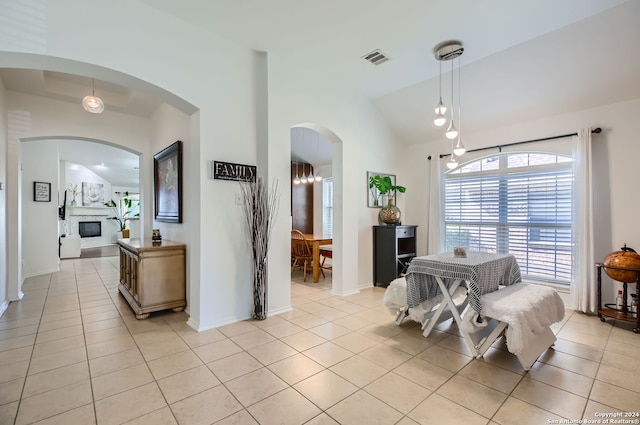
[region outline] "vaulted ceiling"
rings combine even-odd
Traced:
[[[411,144],[440,139],[442,130],[432,124],[439,87],[439,63],[434,57],[433,47],[445,40],[461,40],[465,50],[461,58],[461,106],[463,131],[540,118],[633,99],[640,98],[640,2],[636,0],[538,0],[534,2],[503,0],[480,1],[474,0],[326,0],[317,2],[305,0],[182,0],[137,0],[161,11],[246,47],[275,54],[290,67],[324,83],[349,84],[371,100],[393,132],[398,143]],[[33,70],[3,70],[0,76],[7,89],[78,103],[92,86],[88,78]],[[161,102],[156,96],[95,80],[96,91],[104,97],[109,109],[148,117]],[[362,57],[377,48],[388,56],[390,61],[374,66]],[[450,63],[446,62],[443,70],[444,100],[449,102]],[[466,138],[467,146],[474,143]]]

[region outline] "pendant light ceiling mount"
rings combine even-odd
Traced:
[[[458,41],[447,41],[437,45],[434,50],[434,55],[437,61],[447,61],[455,59],[462,55],[464,51],[462,44]]]
[[[452,147],[452,153],[450,161],[447,165],[451,169],[457,167],[457,162],[455,159],[454,154],[458,156],[462,155],[467,151],[462,142],[460,135],[460,88],[460,58],[464,52],[464,49],[461,42],[449,40],[441,43],[435,46],[434,51],[434,58],[440,62],[440,95],[439,102],[436,108],[436,117],[433,124],[440,127],[446,123],[446,116],[445,118],[446,107],[443,103],[442,98],[442,62],[447,61],[451,61],[451,106],[449,109],[451,112],[449,126],[445,134],[447,139],[452,140],[457,139],[457,144]],[[454,68],[453,61],[458,58],[458,114],[457,118],[458,122],[458,128],[454,125],[455,120],[454,93]]]

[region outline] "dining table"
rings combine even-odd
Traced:
[[[332,245],[332,237],[327,235],[319,234],[304,234],[304,236],[307,240],[307,242],[311,245],[313,254],[313,282],[317,283],[319,280],[321,270],[320,259],[320,246],[325,245]]]
[[[499,254],[479,252],[469,252],[463,257],[456,256],[452,253],[446,253],[417,257],[413,258],[408,268],[406,276],[407,288],[407,308],[415,307],[422,302],[436,297],[441,294],[444,299],[435,310],[426,314],[422,322],[423,336],[427,338],[435,325],[451,317],[456,322],[465,341],[472,352],[476,352],[479,339],[487,332],[483,331],[475,335],[471,332],[465,330],[462,321],[463,315],[476,313],[479,318],[478,323],[482,323],[480,298],[485,294],[498,290],[500,286],[509,286],[521,281],[521,273],[517,262],[514,256],[510,254]],[[452,297],[458,287],[463,284],[467,287],[467,294],[462,304],[456,304]]]

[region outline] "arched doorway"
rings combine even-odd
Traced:
[[[141,154],[141,158],[149,158],[153,153],[148,145],[150,137],[140,138],[140,132],[134,132],[127,137],[109,137],[103,129],[108,127],[116,131],[125,132],[129,127],[126,119],[122,125],[118,124],[119,116],[104,114],[104,118],[110,124],[101,128],[95,125],[96,120],[81,108],[79,102],[67,107],[57,108],[65,101],[61,99],[39,97],[32,93],[12,95],[20,106],[13,106],[13,101],[6,102],[7,127],[6,172],[6,212],[1,225],[6,228],[6,246],[0,246],[0,252],[5,250],[6,278],[6,287],[0,287],[10,302],[21,299],[23,295],[20,288],[23,280],[21,254],[22,250],[21,213],[20,204],[22,199],[20,176],[20,145],[21,141],[41,139],[44,137],[59,138],[64,134],[71,138],[78,138],[109,143],[108,140],[121,140],[125,143],[114,143]],[[161,88],[127,74],[90,64],[41,55],[0,52],[0,66],[18,75],[23,71],[68,73],[69,79],[67,83],[71,84],[74,79],[81,82],[76,85],[86,85],[86,81],[98,76],[102,82],[125,89],[129,89],[145,96],[156,96],[159,104],[168,105],[191,119],[199,122],[198,109],[184,100]],[[149,160],[142,162],[138,171],[141,177],[141,193],[151,193],[153,170]],[[151,216],[151,203],[147,202],[142,213],[145,217]],[[73,116],[75,108],[79,110],[78,114],[86,114],[81,118]],[[138,148],[136,143],[147,143],[146,147]],[[55,113],[60,114],[61,118],[52,118]],[[194,138],[194,144],[199,139]]]
[[[140,189],[140,153],[130,149],[117,147],[108,142],[94,139],[71,137],[39,137],[21,139],[20,147],[21,171],[20,191],[22,195],[20,230],[22,250],[20,260],[23,278],[57,271],[59,258],[71,258],[80,256],[81,249],[102,247],[113,245],[118,228],[113,220],[107,220],[115,212],[104,204],[115,199],[120,200],[124,192],[140,198],[144,203],[144,193]],[[47,181],[51,202],[31,202],[31,181]],[[81,240],[82,232],[78,232],[82,223],[92,223],[95,233]],[[63,252],[62,243],[69,242],[68,247],[74,237],[79,249],[72,252]],[[139,219],[144,223],[145,215],[143,210]]]
[[[332,206],[332,245],[333,249],[332,268],[332,293],[343,295],[345,293],[343,276],[344,272],[342,256],[344,251],[343,246],[343,213],[342,209],[343,183],[343,177],[342,161],[343,151],[342,140],[331,130],[317,123],[301,123],[292,127],[292,137],[290,143],[292,155],[295,144],[300,143],[305,144],[305,139],[300,142],[294,140],[294,128],[311,130],[309,138],[306,142],[308,152],[300,154],[303,150],[294,153],[302,160],[308,158],[312,161],[318,161],[320,170],[329,169],[332,182],[333,201]],[[321,219],[314,219],[314,230],[322,231],[323,224]],[[322,152],[320,148],[320,143],[328,143],[330,148]],[[321,204],[314,207],[314,211],[321,213],[322,208]],[[315,196],[315,203],[319,204],[322,198],[321,196]],[[318,150],[313,144],[318,140]],[[311,138],[312,134],[317,134],[318,138]],[[326,163],[328,158],[330,162]]]

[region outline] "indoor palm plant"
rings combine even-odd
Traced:
[[[124,235],[127,230],[127,225],[131,217],[139,217],[139,212],[133,214],[133,203],[129,196],[128,192],[124,192],[124,195],[121,199],[121,205],[119,206],[113,199],[105,203],[105,206],[113,208],[114,216],[107,217],[108,220],[113,220],[118,226],[119,232],[123,232],[123,237],[129,237]]]

